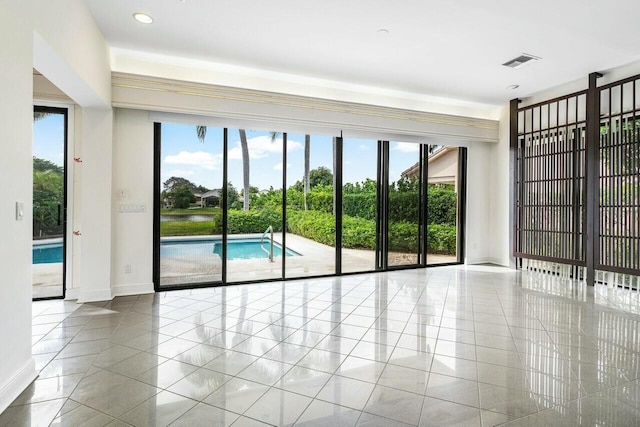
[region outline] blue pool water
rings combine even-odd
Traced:
[[[52,244],[35,245],[33,246],[32,255],[32,260],[33,264],[58,263],[62,262],[63,258],[63,252],[62,243],[50,243]]]
[[[220,239],[212,239],[211,240],[167,241],[161,243],[161,257],[170,257],[193,256],[204,255],[214,253],[222,257],[222,244]],[[267,253],[261,248],[260,239],[230,239],[228,242],[227,255],[229,260],[245,259],[268,258]],[[63,256],[62,243],[50,243],[52,244],[34,245],[32,253],[33,264],[56,263],[62,262]],[[274,257],[282,256],[282,247],[278,243],[274,243]],[[299,256],[300,254],[287,248],[285,256]],[[269,250],[269,240],[265,238],[264,247]]]
[[[161,243],[161,257],[170,257],[193,256],[204,255],[214,253],[222,257],[222,243],[220,239],[210,240],[184,241],[167,241]],[[260,239],[229,239],[227,249],[227,260],[268,258],[268,254],[261,247]],[[274,256],[282,256],[282,248],[278,243],[274,243]],[[297,256],[301,255],[287,248],[285,256]],[[265,238],[264,247],[269,250],[269,240]]]

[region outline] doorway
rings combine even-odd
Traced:
[[[66,228],[67,206],[67,150],[68,128],[68,109],[55,107],[35,106],[33,120],[33,217],[32,274],[33,300],[65,298],[66,282]]]

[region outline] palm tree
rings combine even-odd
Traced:
[[[310,135],[306,133],[305,137],[304,156],[304,200],[305,210],[309,210],[308,202],[307,198],[310,191],[310,183],[309,179],[310,171]]]
[[[242,153],[243,167],[243,189],[244,197],[243,210],[248,212],[249,208],[250,171],[249,166],[250,165],[249,158],[248,144],[247,141],[245,129],[239,129],[240,140]],[[206,126],[197,126],[197,138],[203,143],[206,136],[207,128]]]
[[[250,167],[248,146],[247,142],[246,133],[244,129],[239,129],[240,140],[242,153],[243,167],[243,188],[244,198],[243,211],[249,211],[249,206],[250,174]]]
[[[303,188],[304,204],[305,210],[309,210],[307,198],[310,191],[310,183],[309,179],[310,171],[310,135],[305,133],[304,159],[304,167]],[[281,132],[270,132],[271,141],[274,143],[280,133]]]

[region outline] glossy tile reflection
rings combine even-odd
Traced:
[[[85,425],[98,426],[155,425],[188,426],[201,425],[398,426],[589,425],[640,425],[640,320],[637,295],[629,291],[604,287],[588,288],[566,280],[484,266],[462,266],[184,291],[118,298],[109,302],[78,305],[73,302],[47,301],[33,303],[33,354],[41,375],[0,416],[0,426],[29,425]]]

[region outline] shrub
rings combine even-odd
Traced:
[[[375,221],[371,220],[343,215],[343,247],[349,248],[375,249],[376,231]]]
[[[448,254],[455,254],[456,252],[457,241],[456,236],[456,227],[454,226],[443,224],[430,224],[428,227],[427,245],[429,253]]]
[[[327,245],[335,246],[335,217],[329,213],[314,211],[290,211],[287,216],[287,225],[289,232],[302,236]]]
[[[456,226],[457,210],[457,195],[450,186],[448,187],[430,187],[428,190],[428,216],[427,218],[428,224],[446,224],[452,226]]]
[[[332,191],[310,191],[307,198],[309,209],[312,210],[328,213],[333,213],[333,205],[334,197]]]
[[[228,226],[228,234],[255,233],[263,233],[269,226],[273,227],[274,231],[282,231],[282,214],[281,210],[275,209],[262,209],[260,210],[252,210],[248,211],[236,210],[229,210],[227,218]]]
[[[418,247],[418,242],[419,228],[417,223],[405,222],[393,222],[389,224],[389,232],[390,236],[389,241],[389,250],[395,252],[404,252],[417,253]]]

